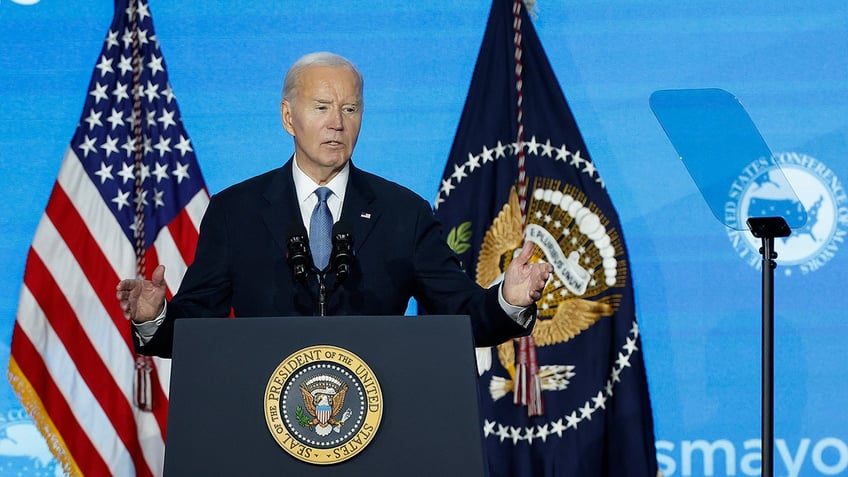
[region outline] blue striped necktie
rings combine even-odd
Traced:
[[[314,191],[319,200],[312,213],[310,224],[310,232],[309,236],[311,252],[313,257],[314,264],[319,270],[323,270],[328,264],[331,250],[331,238],[333,219],[327,204],[327,200],[332,193],[330,189],[326,187],[319,187]]]

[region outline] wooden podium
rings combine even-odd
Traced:
[[[164,471],[165,477],[282,475],[289,476],[485,476],[474,352],[470,321],[467,316],[353,316],[349,317],[281,317],[224,319],[201,318],[176,320]],[[291,456],[276,439],[266,418],[267,392],[275,384],[268,382],[282,367],[281,363],[297,351],[316,346],[336,347],[350,351],[366,363],[378,381],[382,394],[382,418],[370,442],[349,459],[333,464],[316,464]]]

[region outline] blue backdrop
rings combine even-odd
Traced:
[[[654,412],[660,466],[668,476],[754,475],[760,464],[752,461],[760,434],[760,281],[758,241],[726,229],[712,214],[649,108],[648,96],[657,89],[721,87],[739,97],[806,204],[822,199],[809,233],[778,242],[779,261],[775,279],[775,393],[776,475],[805,476],[848,474],[848,363],[845,279],[848,202],[843,185],[848,169],[848,8],[845,1],[662,1],[601,2],[540,0],[535,25],[589,149],[619,213],[629,249]],[[351,58],[365,74],[366,115],[355,157],[359,166],[408,186],[430,200],[435,197],[464,102],[489,10],[489,1],[285,1],[208,0],[203,2],[151,0],[151,9],[172,84],[210,192],[281,164],[292,152],[292,143],[279,122],[278,105],[285,68],[307,51],[330,50]],[[5,369],[27,251],[81,112],[93,68],[112,16],[112,1],[0,0],[0,188],[3,192],[0,289],[0,364]],[[0,383],[0,469],[51,468],[52,458],[7,383]]]

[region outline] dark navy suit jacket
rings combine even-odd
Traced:
[[[439,225],[426,201],[408,189],[356,168],[352,163],[340,220],[352,231],[355,259],[349,276],[342,285],[328,294],[326,315],[402,315],[413,296],[431,314],[470,314],[475,342],[478,346],[494,345],[527,332],[506,315],[498,304],[497,288],[483,290],[462,271],[457,257],[444,242]],[[166,319],[148,344],[138,348],[140,353],[171,357],[174,320],[183,317],[228,317],[232,313],[238,318],[255,316],[307,316],[316,314],[317,279],[313,277],[307,287],[295,281],[286,259],[288,234],[293,223],[302,223],[292,175],[292,159],[283,166],[232,186],[213,196],[202,221],[195,259],[188,269],[178,292],[168,304]],[[333,288],[332,276],[327,284]]]

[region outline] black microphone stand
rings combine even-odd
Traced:
[[[326,302],[327,298],[326,281],[326,271],[330,268],[328,267],[323,270],[318,270],[317,267],[312,269],[317,278],[318,282],[318,312],[319,316],[326,316]]]
[[[351,262],[353,258],[351,234],[343,223],[336,223],[333,228],[331,256],[327,265],[323,270],[318,270],[316,266],[312,268],[315,273],[318,281],[318,310],[319,316],[326,316],[326,304],[327,296],[326,275],[330,270],[335,274],[335,278],[332,291],[337,290],[347,278],[349,274]]]
[[[762,263],[762,417],[761,425],[762,433],[761,437],[762,453],[762,477],[773,477],[774,425],[774,287],[774,271],[776,264],[777,253],[774,249],[774,238],[790,236],[791,231],[783,217],[767,217],[755,218],[751,217],[746,221],[752,233],[755,237],[762,239],[762,246],[759,250],[763,258]]]
[[[353,259],[352,240],[351,234],[345,224],[341,223],[337,223],[333,226],[331,256],[328,263],[323,270],[319,270],[313,263],[311,270],[316,276],[318,283],[318,312],[319,316],[326,316],[327,306],[327,298],[328,294],[326,282],[327,274],[332,271],[335,276],[334,284],[331,292],[337,290],[348,277]]]

